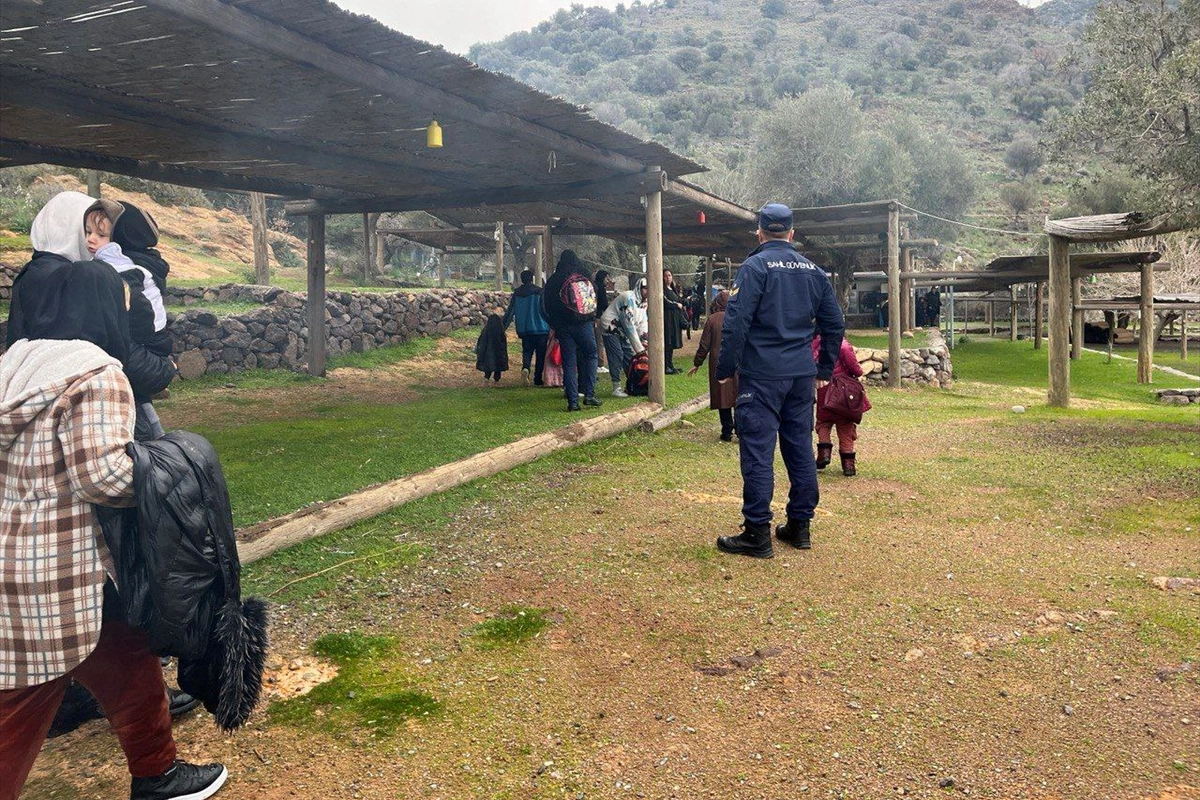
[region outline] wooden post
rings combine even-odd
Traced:
[[[372,276],[372,271],[376,262],[375,250],[377,237],[376,230],[379,214],[363,212],[364,249],[363,278],[364,283],[369,281]]]
[[[912,251],[908,248],[901,248],[900,253],[901,288],[901,320],[902,330],[911,330],[913,326],[911,318],[913,304],[911,295],[912,289],[912,283],[908,276],[912,268]]]
[[[255,279],[256,284],[266,286],[270,283],[266,198],[263,193],[251,192],[250,198]]]
[[[100,199],[101,193],[100,175],[98,170],[92,169],[85,170],[87,186],[87,194],[93,198]]]
[[[648,287],[648,300],[649,400],[665,407],[666,402],[665,383],[665,330],[664,307],[661,191],[644,195],[646,230],[646,264]]]
[[[380,215],[375,213],[374,253],[375,255],[375,274],[381,276],[384,274],[385,266],[385,239],[378,233],[378,222]]]
[[[985,302],[985,313],[987,325],[988,326],[989,338],[994,338],[996,333],[995,317],[994,312],[994,304],[989,297]]]
[[[446,276],[445,253],[442,251],[436,251],[438,278],[438,284],[439,288],[445,288]]]
[[[496,243],[495,270],[495,287],[496,291],[503,291],[504,269],[504,223],[501,221],[496,223],[496,231],[495,235]]]
[[[1045,281],[1040,281],[1035,283],[1036,298],[1035,296],[1034,335],[1034,349],[1041,349],[1042,345],[1044,322],[1044,304],[1043,297]]]
[[[1067,408],[1070,402],[1070,369],[1069,356],[1070,350],[1069,335],[1072,314],[1070,264],[1070,241],[1064,238],[1051,235],[1049,239],[1049,275],[1048,375],[1048,404],[1053,407]]]
[[[307,282],[308,286],[307,307],[308,329],[308,371],[310,375],[323,377],[325,373],[326,355],[325,312],[325,215],[308,215],[308,225],[307,256],[308,260]]]
[[[1106,363],[1111,364],[1113,356],[1114,331],[1116,324],[1116,316],[1114,312],[1109,311],[1104,312],[1106,322],[1108,326],[1107,341],[1107,359]]]
[[[1153,384],[1153,355],[1155,334],[1153,292],[1154,294],[1153,265],[1143,264],[1141,268],[1140,294],[1140,322],[1137,370],[1137,383],[1142,384]]]
[[[1185,310],[1180,313],[1181,336],[1180,347],[1180,357],[1182,361],[1188,361],[1188,333],[1187,322],[1188,312]]]
[[[899,210],[896,203],[889,204],[887,238],[888,280],[888,331],[889,353],[888,361],[889,367],[888,386],[898,389],[901,385],[901,330],[902,324],[900,302],[900,283]]]
[[[1016,342],[1018,338],[1018,321],[1019,305],[1017,299],[1016,284],[1010,286],[1010,341]]]
[[[544,274],[547,278],[554,273],[556,266],[554,252],[553,237],[551,232],[549,226],[545,226],[542,236],[543,247],[542,250],[542,262]]]
[[[1071,286],[1072,321],[1071,336],[1071,359],[1078,359],[1082,353],[1083,335],[1083,320],[1084,314],[1082,308],[1082,278],[1077,277],[1072,279]]]

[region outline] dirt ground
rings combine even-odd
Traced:
[[[443,703],[442,715],[381,733],[330,705],[310,727],[275,722],[265,709],[242,731],[224,736],[202,712],[175,725],[182,756],[223,761],[231,770],[224,800],[304,798],[800,798],[971,797],[1048,800],[1200,800],[1200,595],[1154,589],[1152,577],[1200,565],[1200,506],[1194,474],[1200,434],[1189,424],[1121,424],[1083,416],[1013,425],[1004,414],[1021,392],[963,384],[941,407],[953,416],[933,432],[920,416],[930,390],[874,391],[875,417],[863,430],[858,478],[826,470],[811,552],[779,547],[769,562],[721,556],[711,547],[714,535],[734,532],[741,495],[735,446],[717,444],[715,413],[696,415],[693,426],[599,443],[453,493],[448,512],[427,525],[399,514],[329,541],[323,549],[349,559],[358,539],[370,535],[420,543],[424,553],[413,566],[336,570],[327,588],[304,582],[273,600],[273,648],[266,688],[272,698],[298,696],[335,673],[308,649],[323,634],[354,631],[394,636],[399,645],[384,668]],[[101,720],[48,743],[21,798],[116,798],[126,791],[123,760]],[[1122,472],[1081,491],[1072,471],[1114,452],[1154,447],[1159,434],[1196,442],[1182,474]],[[552,623],[534,640],[496,651],[475,647],[464,633],[509,605],[547,610]],[[393,379],[385,374],[348,372],[330,382],[342,392],[372,391]],[[304,575],[267,564],[249,570],[281,583]],[[1147,522],[1133,531],[1116,524],[1133,510]],[[777,505],[787,489],[779,474]]]

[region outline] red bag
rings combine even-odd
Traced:
[[[844,374],[838,374],[833,377],[825,388],[818,393],[818,420],[825,422],[845,422],[860,423],[864,413],[872,408],[863,385],[858,379]]]
[[[562,358],[561,347],[557,340],[554,340],[550,345],[547,351],[547,358],[549,363],[555,366],[562,366]]]

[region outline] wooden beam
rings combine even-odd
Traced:
[[[708,309],[713,299],[713,293],[712,291],[714,283],[713,276],[713,265],[714,257],[709,256],[705,258],[705,283],[704,312],[707,318],[708,313]],[[1186,345],[1184,354],[1186,360]]]
[[[1181,361],[1187,362],[1188,358],[1188,331],[1187,327],[1188,319],[1188,313],[1186,310],[1181,312],[1180,319],[1181,328],[1180,355]]]
[[[648,285],[648,301],[649,395],[651,401],[662,406],[666,406],[665,377],[665,333],[663,272],[661,191],[645,195],[645,219],[646,265]]]
[[[1154,330],[1154,302],[1153,293],[1154,289],[1153,270],[1146,265],[1141,272],[1140,281],[1140,323],[1137,368],[1137,384],[1153,384],[1153,374]]]
[[[1014,285],[1009,287],[1010,294],[1009,303],[1010,341],[1015,343],[1018,339],[1018,325],[1019,305],[1017,300],[1016,289]]]
[[[644,433],[654,433],[662,430],[680,421],[683,417],[700,411],[707,408],[710,404],[710,396],[706,390],[704,393],[671,409],[663,411],[648,419],[642,421],[638,426],[640,431]]]
[[[900,218],[898,204],[891,203],[887,219],[888,295],[888,315],[889,367],[888,386],[898,389],[901,385],[901,340],[900,265],[899,230]]]
[[[912,271],[912,252],[907,248],[900,246],[900,257],[901,287],[900,291],[902,330],[911,330],[913,326],[911,320],[913,308],[912,294],[912,283],[909,276]]]
[[[1041,349],[1043,336],[1044,322],[1044,292],[1045,282],[1043,281],[1035,284],[1036,295],[1035,300],[1034,339],[1034,349]]]
[[[259,285],[269,285],[270,279],[268,237],[268,226],[266,196],[259,192],[251,192],[249,196],[251,213],[255,282]]]
[[[479,479],[492,476],[560,450],[609,437],[631,429],[661,410],[660,406],[650,403],[640,403],[619,411],[585,419],[571,425],[527,438],[418,473],[365,489],[334,501],[305,508],[292,514],[238,531],[238,554],[243,564],[253,562],[285,548],[349,526],[364,519],[369,519],[405,503]]]
[[[99,171],[95,169],[85,169],[87,188],[87,194],[92,197],[97,199],[101,199],[101,184]]]
[[[757,218],[755,212],[707,192],[700,188],[679,180],[667,180],[663,190],[667,193],[707,210],[741,219],[756,224]]]
[[[453,122],[480,127],[555,151],[560,159],[566,156],[621,172],[637,172],[645,166],[632,158],[601,148],[506,112],[489,110],[448,91],[436,87],[437,76],[430,76],[430,83],[424,83],[392,71],[366,60],[336,51],[315,40],[220,0],[146,0],[146,4],[175,14],[277,57],[314,68],[345,81],[426,108],[431,119],[437,116],[452,138]]]
[[[308,218],[308,231],[307,250],[308,262],[307,277],[308,371],[310,375],[324,377],[326,367],[325,292],[325,218],[321,215],[313,215]]]
[[[1049,267],[1048,272],[1049,296],[1048,357],[1048,403],[1051,407],[1066,408],[1070,403],[1070,351],[1069,334],[1071,323],[1070,243],[1066,238],[1051,235],[1049,239]]]
[[[362,215],[363,223],[363,272],[362,276],[364,283],[370,281],[374,262],[374,252],[375,222],[379,215],[364,211]]]
[[[570,200],[637,196],[651,187],[659,186],[667,181],[664,173],[637,172],[596,180],[534,186],[515,186],[470,190],[457,190],[430,194],[323,201],[297,201],[286,204],[286,212],[291,215],[304,215],[318,212],[328,214],[357,213],[365,211],[384,212],[464,208],[486,206],[509,206],[521,204]]]
[[[1045,224],[1045,229],[1048,234],[1065,238],[1072,242],[1113,242],[1146,237],[1180,230],[1182,226],[1165,218],[1148,219],[1139,212],[1096,215],[1055,220],[1048,220]]]
[[[211,190],[254,191],[283,196],[304,197],[328,193],[345,194],[327,188],[281,180],[229,174],[164,163],[88,153],[81,151],[37,145],[10,139],[0,139],[0,158],[11,157],[25,163],[43,163],[75,168],[92,169],[178,185]]]
[[[496,223],[495,240],[495,291],[503,291],[504,267],[504,241],[505,237],[504,230],[505,223],[501,221]]]

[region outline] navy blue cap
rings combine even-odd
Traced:
[[[758,213],[758,225],[761,230],[779,233],[792,229],[793,225],[793,215],[790,207],[780,203],[768,203],[762,207]]]

